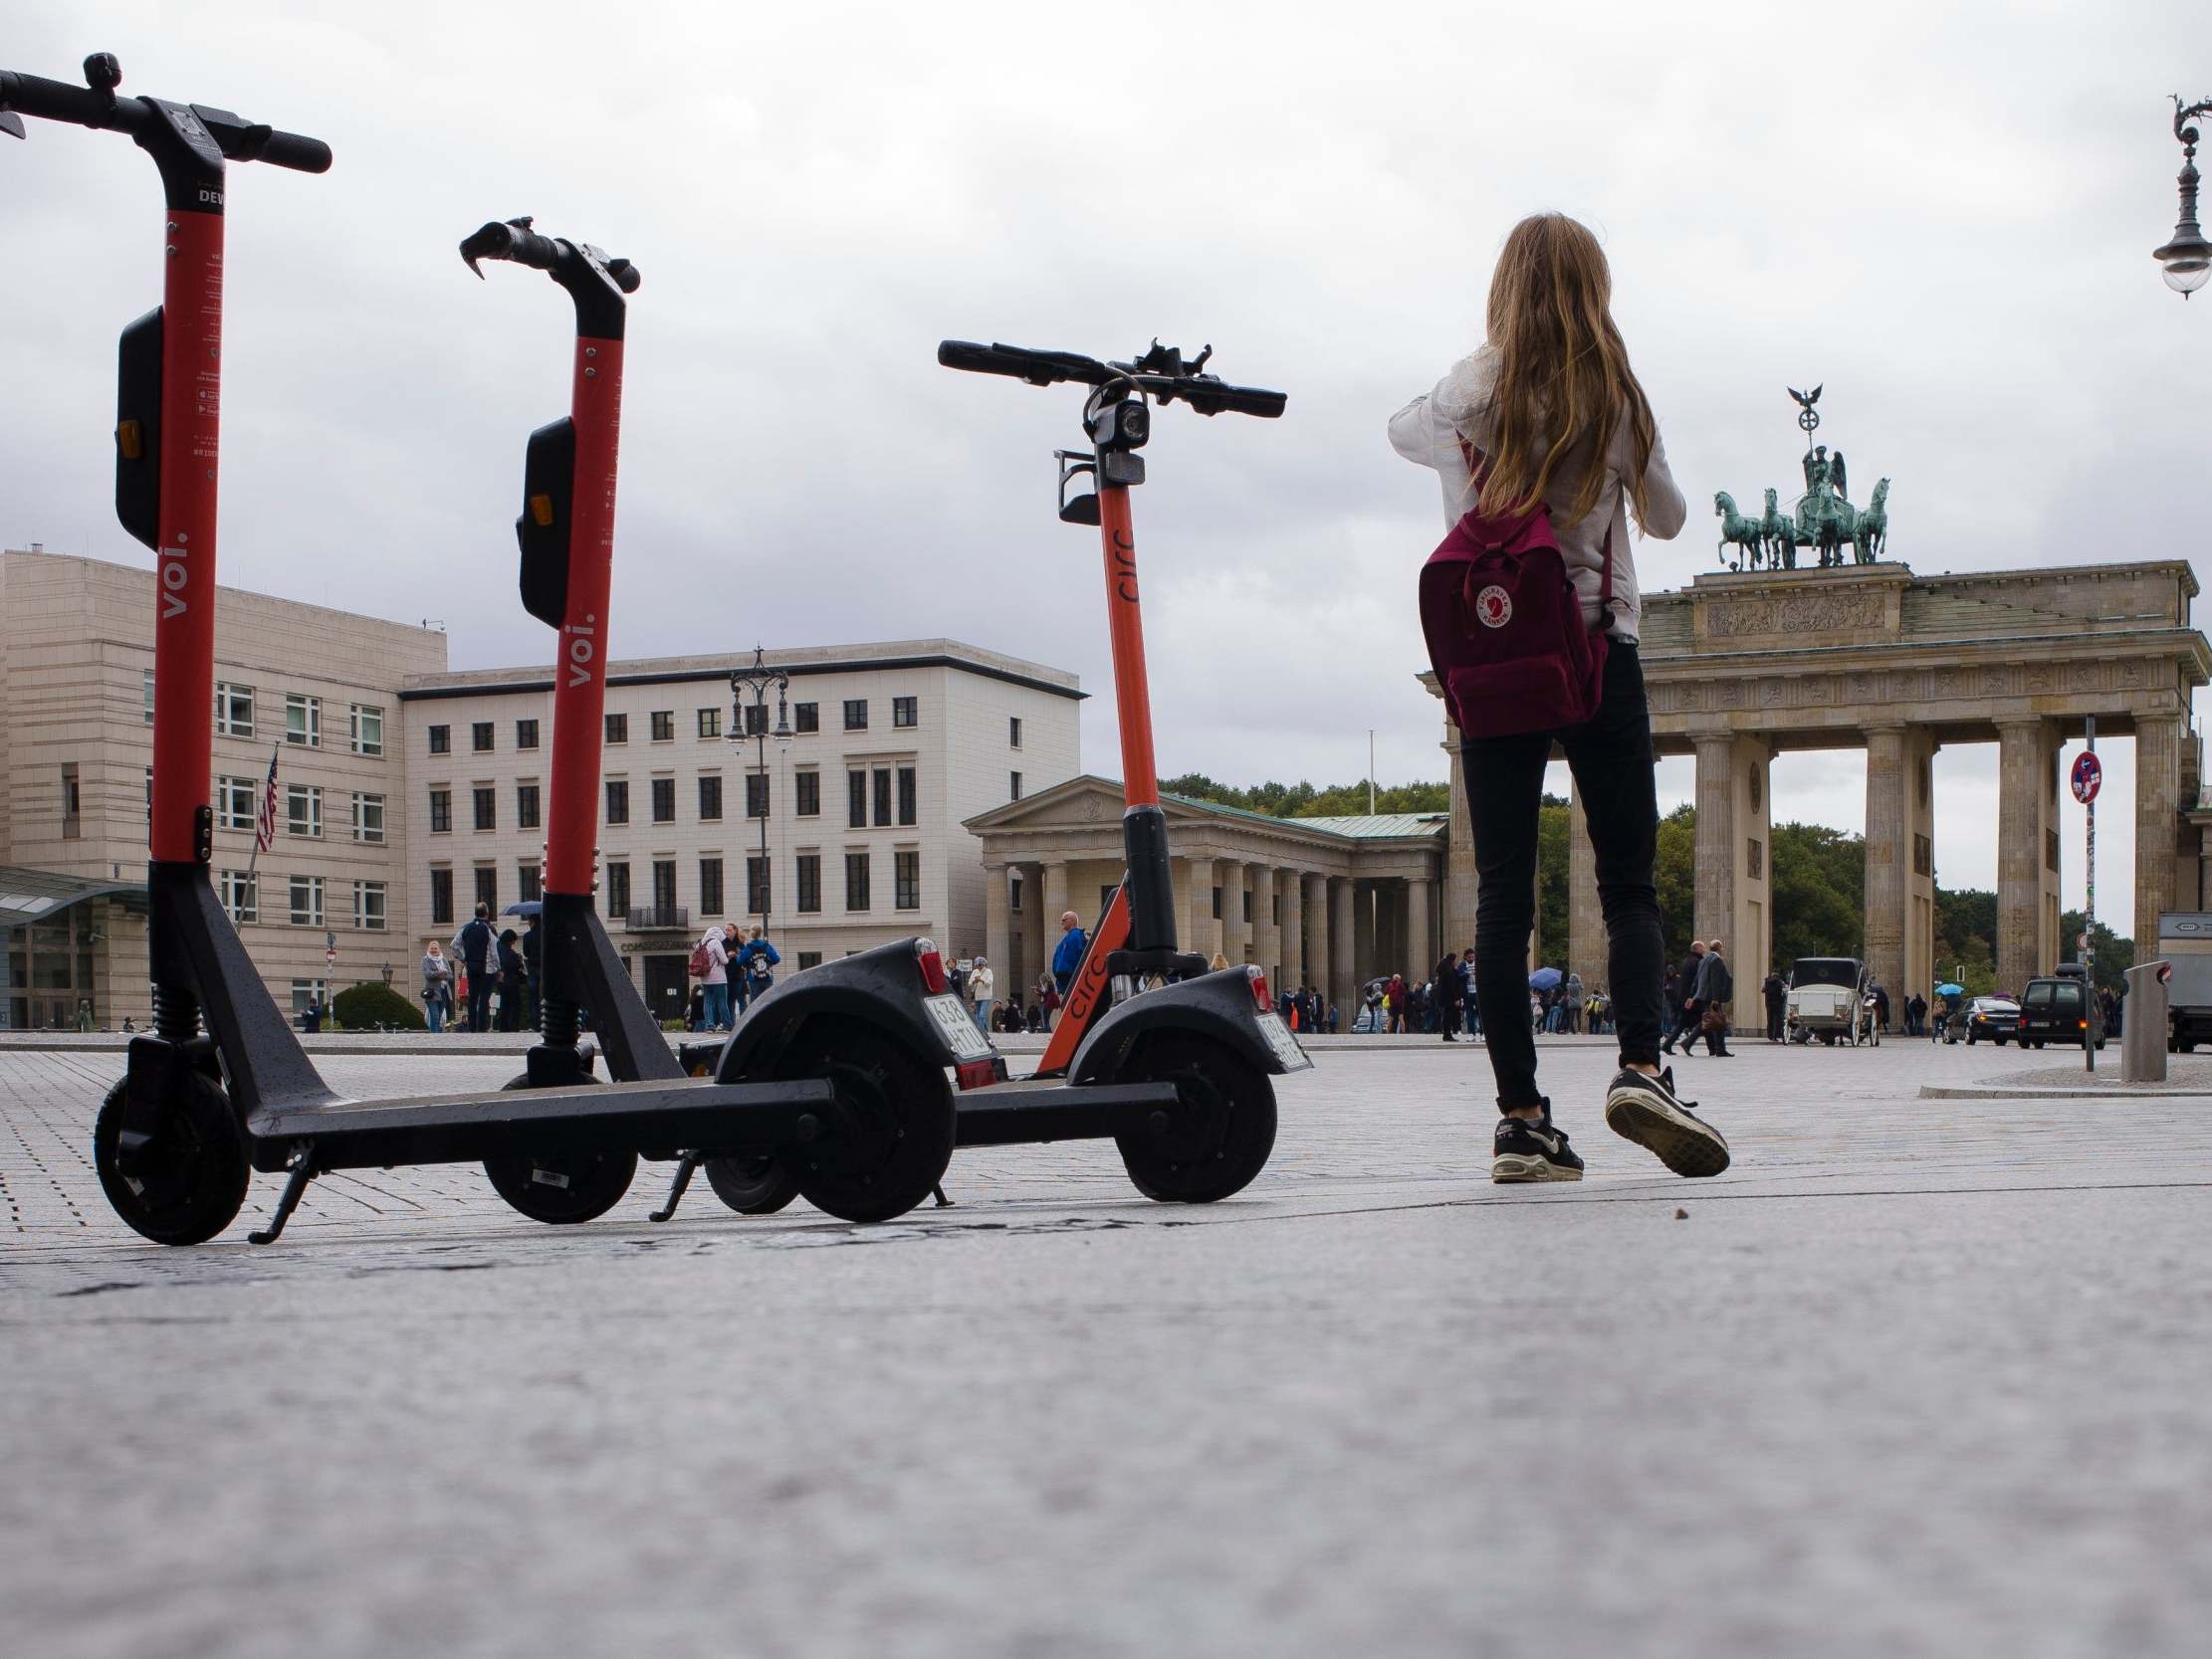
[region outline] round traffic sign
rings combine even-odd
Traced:
[[[2084,751],[2077,759],[2072,769],[2071,786],[2078,801],[2087,804],[2095,800],[2100,790],[2101,779],[2101,766],[2094,752]]]

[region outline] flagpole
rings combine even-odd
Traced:
[[[247,877],[249,888],[254,883],[259,853],[262,849],[260,826],[263,814],[268,808],[267,802],[273,793],[275,773],[281,751],[281,743],[273,743],[271,766],[262,786],[262,799],[256,801],[255,834],[254,847],[249,859]]]

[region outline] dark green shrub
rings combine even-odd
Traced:
[[[379,982],[357,983],[338,993],[333,999],[332,1010],[337,1026],[343,1029],[372,1030],[379,1025],[406,1030],[424,1030],[428,1023],[421,1007],[391,987]]]

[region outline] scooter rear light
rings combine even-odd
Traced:
[[[995,1059],[987,1058],[958,1063],[955,1068],[958,1087],[964,1092],[973,1089],[988,1087],[998,1081],[998,1065]]]
[[[1273,1005],[1267,980],[1262,970],[1256,967],[1246,967],[1247,974],[1255,1005],[1262,1012],[1272,1011]]]
[[[946,994],[948,983],[943,957],[933,940],[918,937],[914,945],[917,963],[928,995]]]

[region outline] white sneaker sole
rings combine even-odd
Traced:
[[[1582,1170],[1553,1163],[1546,1159],[1518,1154],[1501,1154],[1493,1158],[1492,1171],[1493,1182],[1503,1184],[1554,1181],[1573,1181],[1582,1179]]]
[[[1638,1088],[1619,1088],[1609,1093],[1605,1109],[1605,1121],[1615,1133],[1651,1150],[1673,1172],[1684,1177],[1702,1177],[1720,1174],[1729,1166],[1730,1156],[1725,1141],[1709,1126],[1670,1106],[1658,1095]]]

